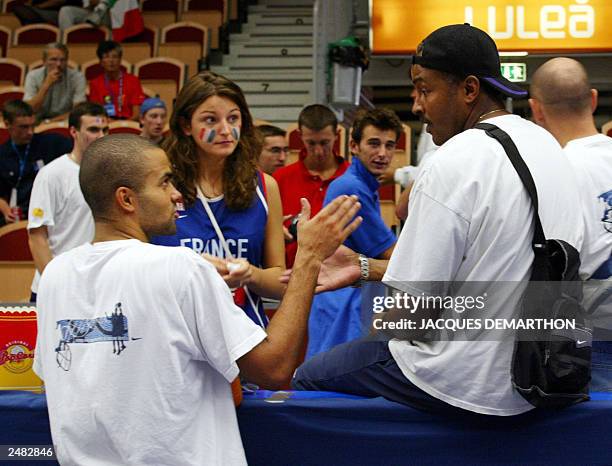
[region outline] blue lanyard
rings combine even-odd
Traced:
[[[17,182],[17,186],[19,185],[24,174],[26,165],[28,158],[30,150],[30,143],[27,144],[24,153],[23,158],[14,142],[11,139],[11,144],[13,149],[18,156],[19,166],[19,173]]]
[[[119,80],[119,95],[117,99],[117,107],[116,112],[117,114],[121,112],[123,101],[123,73],[121,70]],[[111,102],[114,103],[114,95],[110,87],[108,77],[105,72],[104,76],[105,82],[105,86],[111,98]]]

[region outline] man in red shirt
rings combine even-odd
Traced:
[[[301,211],[300,198],[304,197],[309,201],[313,214],[321,210],[327,189],[330,183],[344,173],[348,166],[347,161],[333,152],[333,148],[338,134],[338,122],[333,112],[324,105],[315,104],[306,107],[302,110],[298,118],[298,126],[304,146],[299,155],[299,161],[275,171],[273,175],[277,182],[279,187],[283,209],[283,215],[287,218],[284,225],[288,228],[294,218]],[[286,244],[286,267],[292,267],[297,249],[297,244],[294,237],[292,242]]]
[[[119,43],[112,41],[101,41],[96,52],[104,72],[89,82],[89,100],[103,105],[109,117],[113,119],[127,119],[138,120],[140,114],[139,107],[145,98],[139,78],[121,69],[122,49]]]

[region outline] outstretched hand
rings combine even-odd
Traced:
[[[323,261],[318,277],[315,292],[317,293],[335,290],[352,285],[360,278],[360,270],[358,258],[358,254],[342,244],[333,254]],[[282,283],[287,284],[291,276],[292,269],[287,269],[281,275],[279,279]]]
[[[349,235],[359,227],[363,219],[355,216],[361,206],[356,196],[347,196],[343,195],[336,198],[311,219],[310,214],[310,205],[305,198],[301,199],[302,208],[298,225],[298,255],[305,254],[311,254],[321,262],[334,253],[339,246],[344,242]]]

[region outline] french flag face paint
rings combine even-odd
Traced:
[[[235,141],[238,142],[240,138],[240,128],[238,127],[233,127],[231,130],[232,135]]]
[[[214,140],[216,136],[216,130],[214,129],[202,128],[199,135],[199,139],[207,143],[212,143]]]

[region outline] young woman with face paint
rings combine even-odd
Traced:
[[[211,72],[202,72],[192,78],[181,90],[177,97],[170,123],[172,133],[163,145],[174,168],[175,185],[182,194],[184,206],[178,211],[177,235],[153,238],[153,243],[176,246],[187,246],[204,255],[217,269],[234,292],[234,299],[257,324],[267,324],[260,297],[280,298],[285,290],[277,278],[285,268],[281,202],[277,185],[273,178],[257,170],[256,161],[261,149],[259,140],[255,135],[251,116],[241,89],[232,81]]]

